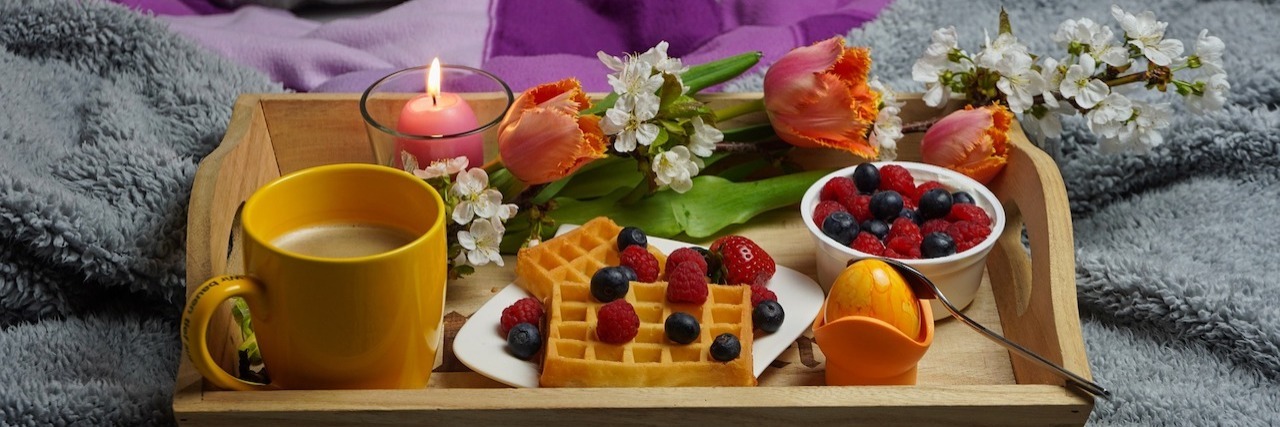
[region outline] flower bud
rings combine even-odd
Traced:
[[[1001,105],[994,105],[974,109],[972,105],[948,115],[931,126],[925,134],[921,143],[922,160],[927,163],[948,168],[968,176],[984,184],[989,183],[1003,168],[1007,162],[1009,133],[1013,115],[1007,108]]]
[[[868,87],[868,78],[871,62],[869,50],[865,48],[846,48],[842,37],[834,37],[806,47],[797,48],[786,54],[770,67],[764,78],[764,101],[766,111],[775,131],[781,139],[797,147],[823,147],[840,149],[865,158],[875,158],[878,150],[866,138],[876,119],[881,95]]]
[[[591,115],[580,116],[579,112],[590,107],[590,101],[576,79],[567,79],[531,88],[518,97],[498,128],[499,152],[505,167],[517,178],[529,185],[548,183],[569,175],[594,159],[605,157],[605,139],[599,125],[600,117]]]

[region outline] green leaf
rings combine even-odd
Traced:
[[[757,64],[762,55],[760,51],[753,51],[691,67],[683,75],[684,84],[688,87],[687,94],[694,94],[705,88],[716,85],[737,77]]]
[[[660,113],[660,117],[675,119],[688,119],[697,116],[704,116],[714,114],[712,110],[707,108],[705,104],[689,96],[681,96],[670,106]]]
[[[633,188],[641,183],[643,175],[638,172],[635,160],[628,158],[611,158],[598,160],[591,164],[608,162],[607,167],[602,167],[589,170],[581,170],[575,174],[569,184],[560,192],[560,196],[581,200],[589,199],[604,196],[620,188]]]
[[[665,110],[673,103],[682,97],[683,87],[676,77],[670,74],[662,73],[664,82],[658,91],[658,95],[660,100],[659,109],[660,113]]]
[[[776,133],[770,123],[766,122],[723,131],[724,135],[724,141],[731,142],[752,142],[776,137]]]
[[[550,200],[569,183],[570,179],[564,178],[566,179],[560,179],[547,184],[530,202],[536,205],[540,205],[545,203]]]
[[[1003,7],[1001,7],[999,17],[999,34],[1008,34],[1012,35],[1012,31],[1011,26],[1007,12]]]
[[[580,112],[580,115],[600,115],[610,108],[614,106],[618,99],[619,95],[611,92],[604,98],[594,103],[592,107]]]
[[[661,147],[669,141],[670,137],[670,132],[664,127],[660,127],[658,135],[655,139],[650,145],[649,149],[650,153],[655,152],[654,149]]]
[[[616,203],[628,190],[622,189],[602,198],[586,202],[564,198],[555,199],[559,207],[550,214],[561,224],[580,224],[599,216],[607,216],[622,224],[640,227],[653,236],[674,237],[682,233],[694,238],[708,237],[728,226],[743,223],[763,212],[796,204],[810,185],[830,171],[811,171],[751,182],[737,183],[719,177],[703,176],[695,178],[693,188],[688,193],[679,194],[667,189],[631,205],[620,206]]]
[[[725,179],[736,182],[744,179],[763,168],[767,167],[770,163],[764,159],[757,159],[732,166],[715,175]]]

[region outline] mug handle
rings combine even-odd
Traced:
[[[255,306],[261,307],[264,294],[258,281],[246,275],[225,275],[213,278],[200,285],[190,297],[182,313],[181,334],[185,352],[195,367],[203,376],[214,384],[224,389],[240,391],[252,391],[275,390],[271,385],[247,382],[227,373],[216,363],[210,353],[207,342],[207,327],[213,315],[222,303],[232,297],[242,297]]]

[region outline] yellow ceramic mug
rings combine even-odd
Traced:
[[[180,324],[185,351],[203,376],[219,387],[236,390],[294,389],[412,388],[426,387],[440,341],[447,271],[444,205],[440,195],[422,180],[400,170],[375,165],[343,164],[310,168],[280,178],[257,190],[246,202],[241,213],[246,276],[221,276],[202,284],[189,298]],[[246,300],[261,353],[271,379],[269,386],[245,382],[223,371],[212,358],[205,340],[208,323],[222,301],[238,295]]]

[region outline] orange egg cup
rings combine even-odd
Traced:
[[[918,363],[931,345],[934,335],[934,318],[929,304],[922,304],[917,300],[922,321],[919,337],[910,337],[886,322],[875,318],[863,316],[849,316],[830,322],[825,322],[825,304],[816,317],[812,327],[815,339],[826,358],[826,385],[916,385]]]

